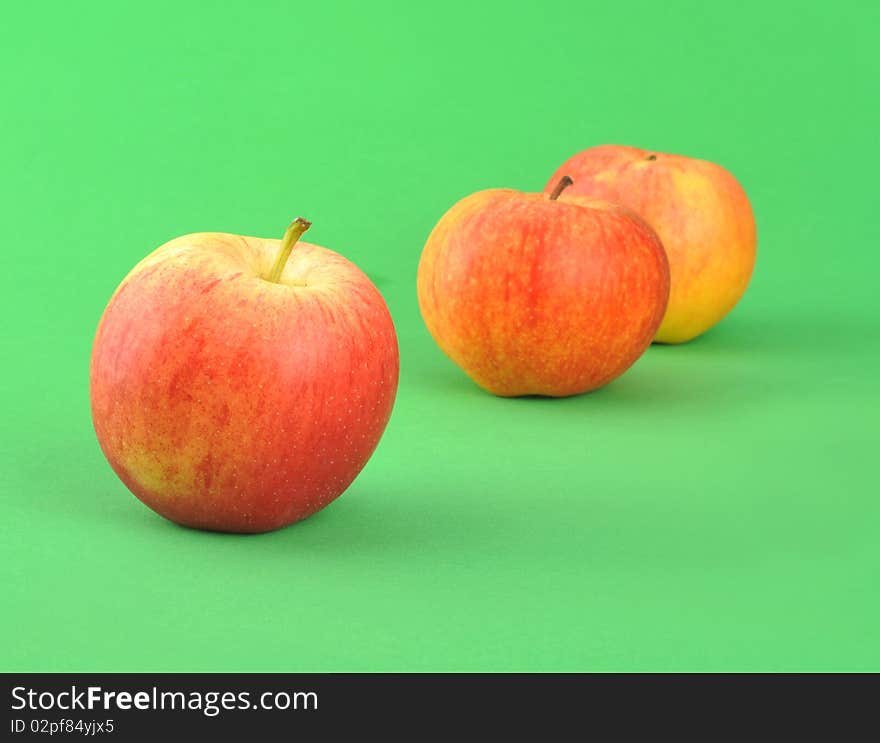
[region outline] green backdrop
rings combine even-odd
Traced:
[[[2,192],[2,443],[0,541],[2,669],[7,671],[628,670],[880,670],[880,500],[877,495],[879,183],[877,4],[578,2],[312,3],[256,2],[191,4],[161,0],[145,4],[19,4],[6,10],[0,33]],[[346,495],[317,516],[283,531],[254,538],[201,533],[168,524],[131,497],[104,461],[91,428],[86,374],[94,329],[110,293],[141,256],[176,235],[205,229],[275,237],[300,213],[315,222],[308,239],[343,253],[370,273],[388,301],[400,335],[401,385],[393,418],[374,457]],[[414,279],[420,250],[434,222],[454,201],[479,188],[504,186],[538,191],[561,161],[581,148],[610,141],[711,159],[733,171],[751,195],[759,227],[759,258],[752,285],[738,308],[711,333],[684,347],[652,347],[629,373],[596,394],[563,400],[498,400],[478,390],[431,342],[418,313]]]

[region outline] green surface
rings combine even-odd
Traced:
[[[0,32],[2,205],[2,445],[0,535],[2,670],[761,670],[880,669],[880,501],[877,484],[880,230],[878,226],[878,8],[866,3],[584,3],[444,3],[184,4],[176,1],[145,4],[20,4],[6,9]],[[143,254],[176,235],[205,229],[277,237],[298,213],[315,222],[308,239],[348,255],[375,279],[393,311],[402,350],[401,385],[394,415],[376,454],[348,492],[323,513],[280,532],[254,538],[198,533],[165,522],[130,496],[105,463],[91,429],[86,378],[93,331],[111,291]],[[420,249],[435,220],[460,197],[486,186],[539,190],[560,162],[582,148],[609,141],[710,158],[735,172],[752,198],[759,227],[759,258],[751,288],[735,312],[707,336],[684,347],[652,347],[628,374],[598,393],[565,400],[501,400],[482,393],[435,348],[418,315],[414,278]]]

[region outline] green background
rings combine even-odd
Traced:
[[[578,2],[313,3],[145,4],[19,4],[6,10],[0,36],[2,192],[2,500],[0,549],[2,670],[269,671],[370,670],[880,670],[880,500],[877,495],[879,174],[877,4]],[[280,532],[250,538],[195,532],[165,522],[131,497],[102,458],[89,421],[87,378],[92,332],[113,289],[143,255],[175,235],[204,230],[277,237],[299,213],[315,222],[308,239],[345,254],[371,274],[388,301],[399,333],[402,381],[393,418],[373,459],[343,498],[313,518]],[[736,173],[753,201],[759,228],[759,258],[752,285],[738,308],[711,333],[684,347],[652,347],[630,372],[600,392],[566,400],[498,400],[477,389],[433,344],[419,317],[414,280],[420,251],[433,224],[454,201],[479,188],[504,186],[538,191],[559,163],[579,149],[609,141],[711,159]]]

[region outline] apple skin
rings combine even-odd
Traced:
[[[506,397],[533,395],[560,397],[583,393],[608,383],[629,368],[650,344],[665,311],[669,288],[668,264],[660,239],[637,215],[618,205],[582,198],[552,200],[546,195],[494,188],[472,194],[456,204],[441,219],[428,238],[418,268],[418,298],[424,321],[439,347],[481,387],[496,395]]]
[[[399,364],[397,340],[390,314],[378,290],[354,264],[330,250],[302,242],[296,243],[278,284],[264,280],[279,250],[280,241],[218,233],[199,233],[172,239],[138,264],[114,293],[101,319],[94,342],[90,370],[91,407],[96,435],[111,466],[127,487],[152,510],[179,524],[206,530],[251,533],[271,531],[314,514],[341,494],[366,464],[387,425],[396,394]]]
[[[569,176],[575,182],[559,197],[564,200],[578,195],[610,200],[627,206],[644,218],[658,233],[667,252],[671,274],[671,288],[668,308],[655,340],[662,343],[682,343],[697,337],[719,322],[737,303],[747,288],[756,260],[756,223],[746,193],[731,173],[714,163],[688,157],[617,145],[604,145],[585,150],[568,159],[548,181],[545,192],[549,192],[563,175]]]

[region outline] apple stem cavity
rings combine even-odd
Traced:
[[[280,283],[280,278],[294,246],[298,240],[310,227],[312,223],[301,217],[298,217],[290,224],[285,233],[281,242],[281,247],[273,265],[266,279],[267,280],[274,283]]]
[[[550,201],[556,201],[564,190],[573,184],[573,179],[565,174],[559,181],[549,196]]]

